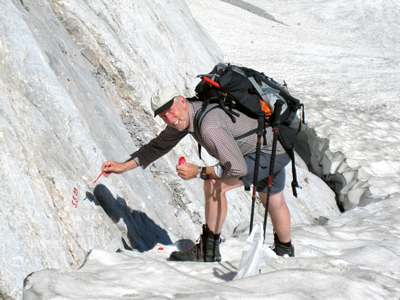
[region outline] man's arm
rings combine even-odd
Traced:
[[[247,165],[239,148],[236,142],[232,136],[227,132],[225,128],[221,127],[211,127],[206,129],[202,130],[202,134],[203,140],[205,144],[206,149],[210,151],[214,157],[218,159],[222,168],[222,172],[221,177],[223,179],[241,177],[245,176],[247,173]],[[215,173],[214,165],[210,171],[207,168],[207,173],[211,176],[215,175],[219,178]]]
[[[142,146],[139,150],[131,154],[132,159],[136,161],[137,165],[140,165],[144,169],[148,166],[153,162],[161,157],[167,153],[173,148],[187,135],[187,131],[182,131],[182,132],[168,126],[160,133],[160,135],[153,139],[147,144]]]
[[[107,177],[112,173],[116,174],[120,174],[135,168],[139,166],[138,165],[134,159],[132,158],[129,159],[123,163],[119,163],[111,160],[104,163],[103,163],[102,167],[102,171],[105,177]]]
[[[202,130],[201,134],[207,148],[214,157],[218,159],[221,162],[215,166],[206,167],[206,173],[209,177],[209,179],[223,179],[241,177],[247,175],[247,165],[237,144],[233,137],[227,132],[225,128],[219,127],[209,127],[208,129]],[[185,165],[177,165],[176,169],[178,176],[185,180],[196,178],[199,166],[188,163]],[[221,169],[216,173],[217,168]]]
[[[117,174],[121,174],[127,171],[131,170],[140,166],[144,169],[150,164],[154,161],[170,151],[183,137],[187,135],[187,132],[181,132],[175,129],[171,128],[167,126],[160,134],[160,135],[153,139],[147,144],[143,146],[137,151],[131,154],[131,158],[126,161],[122,163],[116,162],[111,160],[103,163],[102,167],[102,171],[105,177],[107,177],[112,173]]]

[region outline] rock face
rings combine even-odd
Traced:
[[[175,173],[178,156],[185,155],[188,161],[203,165],[210,165],[214,162],[209,156],[199,162],[194,141],[187,137],[177,148],[145,170],[138,169],[119,176],[101,177],[97,183],[93,183],[100,173],[102,163],[109,159],[125,161],[131,153],[154,137],[163,127],[161,120],[152,117],[148,99],[157,88],[164,85],[173,85],[188,97],[193,94],[197,74],[209,71],[214,64],[224,59],[218,46],[192,17],[184,1],[84,1],[56,0],[18,1],[6,0],[1,2],[0,27],[0,233],[1,241],[0,298],[21,299],[23,279],[32,272],[48,268],[76,269],[82,265],[86,254],[93,248],[115,251],[122,248],[146,251],[158,243],[169,244],[182,237],[196,239],[204,220],[202,183],[199,179],[183,182]],[[300,201],[289,204],[294,211],[293,222],[310,222],[322,215],[338,214],[333,194],[326,186],[318,187],[319,184],[305,187],[299,196]],[[229,213],[223,234],[230,234],[238,224],[249,219],[250,197],[241,189],[229,193]],[[309,194],[326,195],[326,203],[315,205]],[[312,177],[304,170],[301,180]],[[287,195],[289,203],[293,196]]]

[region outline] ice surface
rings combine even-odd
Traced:
[[[286,80],[292,93],[306,103],[308,124],[322,137],[330,141],[324,171],[339,169],[356,194],[367,185],[374,196],[381,197],[399,193],[399,164],[400,78],[399,59],[400,47],[399,4],[394,1],[291,1],[271,1],[251,0],[247,1],[273,16],[276,22],[223,1],[208,0],[202,1],[187,0],[193,14],[221,46],[227,61],[248,66],[263,71],[278,80]],[[263,269],[260,275],[232,281],[237,271],[243,245],[247,235],[246,231],[225,240],[221,247],[223,261],[219,263],[181,263],[165,261],[175,246],[166,246],[162,252],[157,251],[158,245],[146,253],[127,251],[112,253],[95,249],[88,255],[86,263],[78,271],[62,270],[43,270],[28,277],[25,282],[24,299],[168,299],[172,298],[199,299],[400,299],[400,225],[398,218],[400,211],[400,197],[396,195],[374,203],[352,209],[340,215],[317,219],[314,225],[295,225],[292,231],[293,242],[296,249],[296,258],[280,258]],[[267,242],[272,243],[272,233],[267,232]],[[342,163],[338,151],[347,158]]]
[[[199,299],[337,299],[398,299],[400,294],[399,225],[397,217],[400,212],[400,197],[380,201],[362,208],[358,207],[327,221],[325,225],[295,226],[292,231],[297,258],[278,258],[267,266],[262,268],[260,275],[234,280],[239,264],[243,244],[248,235],[247,231],[226,240],[221,247],[223,260],[219,263],[194,263],[170,262],[166,260],[170,252],[178,249],[173,246],[156,245],[153,249],[145,253],[126,251],[114,253],[94,249],[89,255],[83,267],[77,271],[61,270],[44,270],[27,277],[25,284],[24,299],[131,299],[168,298]],[[271,243],[272,235],[267,233],[267,241]],[[162,246],[163,251],[158,250]]]

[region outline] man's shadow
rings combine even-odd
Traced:
[[[165,230],[159,226],[144,213],[139,211],[130,209],[124,199],[120,197],[115,198],[107,187],[104,184],[100,184],[95,187],[93,194],[86,192],[86,197],[96,205],[101,206],[113,222],[117,223],[122,219],[127,227],[126,237],[128,238],[130,246],[122,237],[122,242],[124,243],[125,249],[130,250],[133,248],[141,252],[147,251],[153,248],[158,243],[165,245],[170,245],[172,242],[166,230]]]
[[[163,229],[159,226],[144,213],[136,210],[131,210],[124,199],[120,197],[115,198],[107,187],[102,184],[98,184],[92,193],[86,192],[86,197],[97,206],[101,206],[110,219],[117,224],[121,219],[127,226],[127,232],[126,236],[128,243],[122,237],[122,241],[126,250],[131,250],[133,248],[141,252],[147,251],[151,249],[158,243],[165,245],[173,244],[168,235],[167,231]],[[219,267],[214,267],[213,275],[225,281],[229,281],[233,279],[237,272],[236,267],[228,263],[219,263]],[[193,241],[186,239],[181,239],[174,244],[179,251],[185,250],[194,245]]]

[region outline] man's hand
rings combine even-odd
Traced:
[[[105,177],[107,177],[112,173],[116,174],[120,174],[137,167],[138,166],[136,162],[132,159],[129,160],[123,163],[119,163],[111,160],[104,163],[103,163],[102,167],[102,171]]]
[[[178,174],[178,176],[185,180],[196,178],[197,174],[198,166],[185,162],[187,163],[184,165],[178,165],[176,166],[176,170]]]
[[[104,163],[103,163],[102,167],[102,171],[105,177],[108,177],[111,173],[120,174],[124,172],[125,171],[124,164],[125,163],[119,163],[111,160]]]

